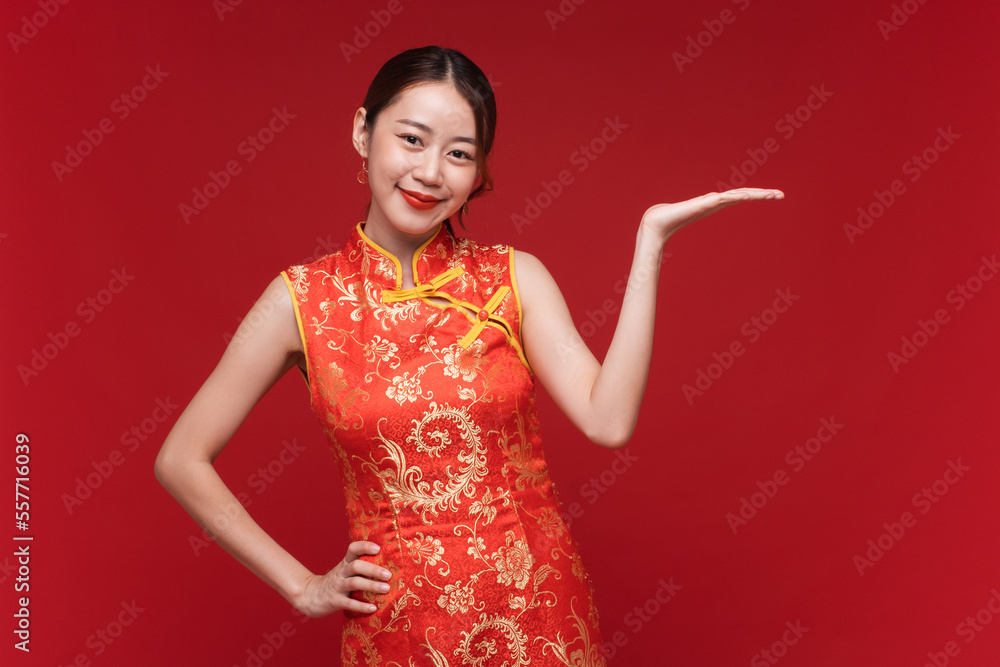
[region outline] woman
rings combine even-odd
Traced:
[[[563,522],[542,453],[534,401],[535,378],[588,439],[607,448],[624,446],[633,432],[650,365],[658,272],[664,242],[681,227],[741,200],[783,198],[779,190],[741,189],[648,208],[637,229],[636,250],[615,334],[603,365],[587,349],[550,274],[534,256],[501,245],[485,246],[453,236],[449,219],[467,214],[470,201],[493,187],[487,163],[497,118],[492,90],[481,70],[457,51],[430,47],[403,52],[382,66],[354,120],[353,143],[363,161],[358,180],[369,185],[372,197],[365,222],[357,224],[342,250],[308,265],[291,267],[273,281],[244,321],[219,364],[176,423],[156,460],[156,476],[217,542],[309,617],[347,611],[342,652],[344,664],[604,665],[590,585],[567,525]],[[329,573],[313,574],[258,527],[217,475],[211,464],[258,400],[291,367],[298,366],[309,386],[313,407],[330,440],[344,480],[352,540],[345,556]]]

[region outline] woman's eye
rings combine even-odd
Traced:
[[[411,145],[416,145],[419,143],[419,139],[416,136],[404,134],[405,135],[399,135],[405,142]]]
[[[473,160],[472,156],[468,153],[464,151],[459,150],[455,149],[457,150],[452,151],[452,155],[457,158],[469,160]]]

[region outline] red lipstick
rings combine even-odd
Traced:
[[[413,191],[408,191],[399,187],[403,199],[411,206],[419,210],[429,210],[434,208],[441,200],[429,196],[425,194]]]

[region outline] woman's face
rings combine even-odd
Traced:
[[[370,134],[364,128],[364,112],[360,109],[355,120],[354,141],[359,153],[368,160],[369,183],[372,193],[372,202],[368,222],[381,226],[386,223],[405,234],[422,235],[435,228],[441,221],[457,212],[476,185],[478,174],[475,138],[475,120],[471,106],[450,83],[428,83],[415,86],[402,92],[396,102],[382,109]]]

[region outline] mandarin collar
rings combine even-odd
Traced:
[[[351,246],[359,252],[351,255],[361,260],[367,279],[385,289],[394,290],[402,290],[402,268],[399,259],[370,239],[364,231],[364,222],[358,222],[352,233]],[[414,252],[412,266],[414,281],[416,285],[428,284],[432,279],[448,269],[455,249],[455,238],[448,232],[443,223],[439,223],[437,231]]]

